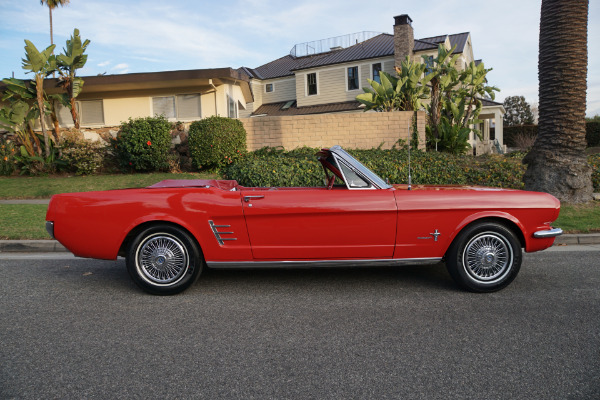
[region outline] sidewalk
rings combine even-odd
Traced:
[[[61,244],[54,240],[0,240],[0,253],[14,252],[23,253],[41,253],[64,252],[69,252]],[[600,245],[600,234],[596,233],[594,234],[565,234],[556,238],[554,246],[583,245]]]

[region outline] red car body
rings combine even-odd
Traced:
[[[475,187],[400,185],[353,190],[348,186],[259,188],[239,186],[236,181],[220,180],[167,180],[146,188],[60,194],[52,197],[45,220],[50,222],[53,236],[76,256],[103,259],[114,259],[119,255],[126,255],[133,239],[144,228],[158,223],[172,225],[193,237],[201,251],[202,259],[208,266],[275,265],[293,262],[316,263],[331,262],[348,263],[397,261],[412,262],[442,260],[464,229],[477,222],[497,223],[511,231],[527,253],[551,247],[558,232],[549,225],[559,216],[560,202],[549,194],[516,190]],[[332,175],[347,176],[331,167]]]

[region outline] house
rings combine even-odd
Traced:
[[[90,76],[84,77],[84,87],[77,99],[81,128],[100,128],[117,126],[131,118],[165,115],[171,121],[189,122],[214,115],[219,115],[237,118],[240,110],[253,101],[247,74],[230,68],[219,68],[215,69],[205,69]],[[58,118],[61,127],[67,128],[74,126],[69,108],[59,106]],[[60,92],[56,79],[45,79],[44,88],[48,94]],[[0,91],[6,86],[0,83]]]
[[[423,61],[422,56],[435,57],[440,43],[449,49],[456,45],[454,53],[459,55],[455,66],[462,71],[471,61],[480,62],[474,58],[470,32],[415,39],[410,16],[405,14],[395,17],[394,34],[364,32],[295,45],[288,55],[255,68],[241,68],[249,77],[254,99],[240,111],[240,117],[277,116],[348,112],[363,112],[361,105],[355,99],[357,95],[363,93],[362,88],[369,86],[367,79],[379,81],[379,71],[395,74],[394,66],[400,64],[408,54],[414,60]],[[485,98],[480,119],[484,120],[480,127],[484,137],[483,141],[471,134],[470,142],[476,154],[491,152],[497,147],[503,148],[502,125],[503,105]],[[490,124],[495,124],[495,138],[490,138]]]

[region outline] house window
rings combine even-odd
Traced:
[[[347,70],[348,78],[347,84],[348,90],[355,90],[359,89],[359,84],[358,69],[357,65],[353,67],[349,67]]]
[[[426,65],[425,73],[428,74],[432,71],[434,65],[433,56],[426,56],[424,61]]]
[[[315,73],[310,73],[308,74],[307,75],[307,94],[310,95],[317,95],[318,90],[317,89],[317,74]]]
[[[236,102],[231,96],[227,95],[228,103],[228,117],[231,118],[236,118],[238,117],[238,113],[237,104]]]
[[[199,94],[186,94],[182,95],[176,95],[176,101],[177,119],[188,119],[201,118],[201,100]]]
[[[376,83],[381,83],[380,73],[382,69],[382,64],[380,63],[376,63],[372,65],[373,75],[372,80],[378,82]]]
[[[155,97],[152,99],[153,105],[153,112],[154,116],[158,116],[162,115],[168,119],[175,118],[175,96],[169,96],[167,97]]]
[[[88,100],[86,101],[80,101],[80,108],[81,114],[80,116],[82,125],[104,125],[103,100]]]
[[[74,125],[70,108],[61,104],[58,104],[57,111],[57,116],[59,123],[60,126],[64,127],[68,126],[72,126]],[[76,109],[79,110],[79,106],[76,102],[77,106]]]
[[[268,83],[270,84],[266,84],[265,89],[266,92],[269,93],[274,91],[274,87],[273,83]]]
[[[201,102],[199,94],[183,94],[183,95],[156,97],[152,98],[154,116],[162,115],[168,119],[188,119],[201,118]]]

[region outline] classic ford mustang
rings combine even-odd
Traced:
[[[231,180],[166,180],[146,188],[60,194],[52,197],[46,217],[46,226],[49,233],[78,257],[112,259],[125,255],[128,272],[134,282],[146,291],[155,294],[176,294],[195,283],[204,267],[249,267],[411,264],[445,261],[449,273],[459,286],[475,292],[491,292],[507,286],[516,276],[521,266],[522,250],[532,252],[548,248],[563,231],[550,225],[559,216],[560,204],[556,197],[543,193],[480,187],[390,185],[337,145],[317,153],[325,173],[325,186],[318,187],[244,187]]]

